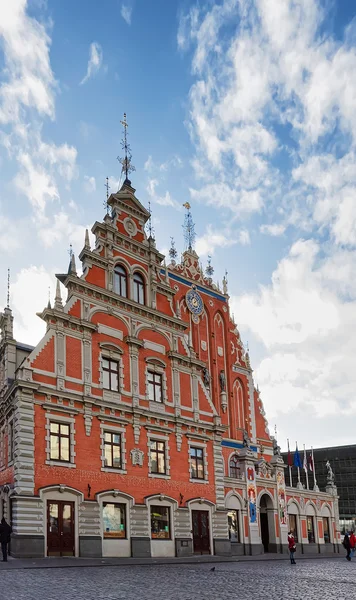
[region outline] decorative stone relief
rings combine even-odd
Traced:
[[[84,418],[86,435],[90,437],[91,432],[93,416],[92,413],[92,405],[87,403],[85,403],[84,410]]]
[[[182,438],[182,432],[181,425],[178,424],[176,427],[176,437],[177,451],[181,452]]]
[[[223,350],[223,348],[219,346],[217,349],[217,352],[220,357],[222,357],[224,353]]]
[[[132,219],[128,218],[125,218],[123,222],[124,227],[129,236],[132,237],[136,235],[137,231],[137,227],[135,223]]]
[[[207,349],[207,342],[203,340],[201,342],[201,347],[203,351],[206,351]]]
[[[145,453],[141,450],[137,448],[135,448],[130,451],[131,459],[133,465],[137,465],[141,467],[143,466],[144,454]]]

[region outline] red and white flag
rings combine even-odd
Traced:
[[[305,472],[306,474],[308,469],[307,457],[305,448],[305,444],[304,446],[304,450],[303,463],[303,468]]]
[[[313,458],[311,453],[309,453],[308,460],[309,471],[310,470],[312,472],[314,471],[314,467]]]

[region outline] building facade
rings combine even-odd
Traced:
[[[317,484],[320,489],[324,489],[327,485],[327,472],[326,463],[329,462],[335,478],[335,483],[339,498],[339,519],[340,531],[343,535],[348,530],[356,530],[356,445],[339,446],[313,449],[315,473]],[[297,476],[296,469],[292,468],[292,481],[293,485],[297,485]],[[301,477],[303,485],[307,486],[304,472],[303,471]],[[287,464],[287,453],[281,455]],[[312,480],[311,475],[309,472],[309,486]],[[307,455],[310,456],[311,450],[307,450]]]
[[[46,334],[34,349],[18,344],[13,337],[13,316],[8,306],[1,315],[0,374],[0,511],[12,524],[11,554],[16,557],[63,556],[181,556],[204,553],[223,555],[283,551],[286,547],[288,526],[293,528],[304,551],[335,552],[339,544],[337,491],[332,485],[324,492],[285,487],[284,464],[277,445],[269,433],[262,402],[254,385],[251,364],[229,310],[226,278],[221,291],[213,282],[210,272],[204,276],[196,253],[190,245],[177,264],[174,253],[168,266],[144,227],[150,215],[138,200],[127,178],[119,191],[108,198],[109,214],[94,224],[95,247],[91,249],[87,232],[81,254],[82,274],[78,275],[73,255],[67,273],[58,275],[55,301],[39,315],[46,323]],[[66,288],[67,298],[63,305],[59,281]]]

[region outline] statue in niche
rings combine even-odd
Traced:
[[[219,375],[220,391],[222,392],[226,392],[226,379],[225,374],[223,370],[221,370]]]
[[[279,445],[278,444],[277,440],[274,438],[272,438],[273,444],[273,455],[276,456],[281,456],[281,450]]]
[[[329,460],[328,459],[326,463],[327,475],[327,484],[330,485],[335,485],[335,477]]]
[[[243,432],[243,447],[248,448],[250,448],[251,444],[251,442],[248,433],[246,429],[244,429]]]
[[[209,389],[210,387],[210,374],[206,366],[205,368],[204,366],[203,371],[203,380],[205,387]]]

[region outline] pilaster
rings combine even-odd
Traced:
[[[14,402],[14,493],[17,495],[26,495],[30,496],[34,494],[35,481],[34,462],[34,412],[33,393],[24,389],[17,391]]]

